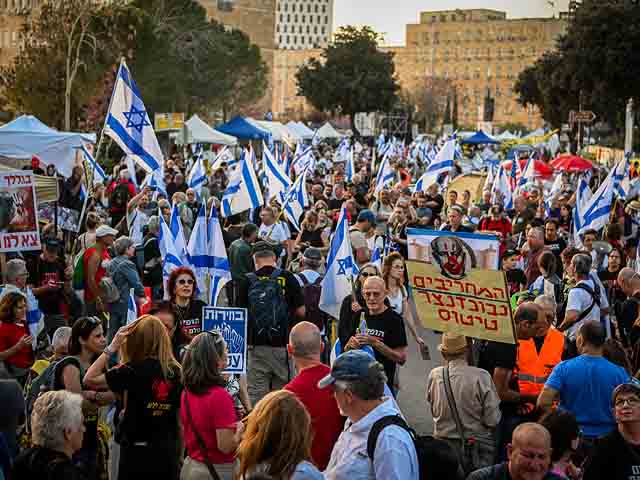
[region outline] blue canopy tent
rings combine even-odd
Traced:
[[[462,140],[461,144],[471,144],[475,145],[486,144],[499,144],[499,141],[489,136],[482,131],[477,131],[475,134],[468,138]]]
[[[84,144],[96,142],[96,135],[92,134],[68,132],[61,132],[49,127],[33,116],[23,115],[0,128],[0,157],[23,160],[30,160],[33,156],[37,156],[43,164],[43,169],[52,163],[63,176],[70,177],[75,164],[76,152]]]
[[[253,125],[243,118],[239,116],[236,116],[228,122],[214,128],[218,131],[237,138],[240,140],[268,140],[271,134],[267,131],[259,128]]]

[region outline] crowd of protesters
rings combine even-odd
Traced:
[[[0,293],[0,477],[12,479],[261,479],[393,479],[445,478],[434,473],[446,470],[435,455],[426,455],[395,398],[404,381],[422,382],[425,390],[424,415],[433,417],[433,449],[455,455],[450,478],[489,479],[640,479],[640,386],[634,381],[640,366],[640,275],[636,271],[640,202],[630,193],[626,202],[616,201],[606,228],[574,234],[575,178],[566,175],[551,199],[548,184],[538,180],[515,195],[511,211],[488,188],[477,195],[434,183],[417,192],[413,187],[423,166],[404,148],[390,158],[397,179],[375,195],[374,148],[358,145],[352,182],[345,182],[345,163],[329,145],[315,145],[316,163],[306,185],[310,205],[302,215],[299,233],[282,215],[278,202],[225,218],[222,231],[232,274],[217,304],[248,308],[248,375],[226,375],[229,350],[221,333],[203,330],[204,287],[191,267],[179,267],[165,279],[159,239],[162,218],[168,225],[175,210],[187,241],[202,205],[219,209],[232,166],[224,164],[209,173],[206,186],[194,190],[186,184],[192,155],[175,153],[164,162],[165,192],[142,184],[144,172],[129,172],[124,161],[115,166],[108,181],[93,188],[86,202],[81,198],[84,173],[80,166],[61,187],[61,205],[84,212],[79,236],[66,234],[51,224],[41,226],[42,251],[10,254],[2,267],[4,284]],[[406,270],[408,228],[498,234],[501,263],[512,299],[516,344],[483,341],[445,332],[439,346],[444,363],[417,379],[400,374],[412,348],[428,355]],[[359,273],[335,320],[318,307],[331,239],[342,207],[350,224],[349,238]],[[44,330],[35,338],[30,334],[27,317],[34,297],[44,317]],[[131,291],[142,315],[132,323],[127,319]],[[335,359],[330,359],[335,340],[342,346]],[[378,263],[376,252],[388,252]]]

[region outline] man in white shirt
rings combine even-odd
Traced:
[[[130,200],[127,205],[127,223],[130,235],[128,236],[131,238],[135,246],[141,244],[144,237],[143,231],[143,227],[149,223],[149,216],[146,212],[149,202],[149,197],[151,193],[151,189],[147,186]]]
[[[276,216],[277,214],[274,208],[269,206],[266,206],[261,209],[260,216],[262,223],[258,232],[258,237],[263,240],[267,240],[271,245],[278,245],[282,247],[282,250],[279,256],[278,264],[280,265],[286,252],[286,242],[291,238],[287,228],[280,222],[276,222]]]
[[[361,350],[351,350],[339,356],[334,363],[330,373],[317,384],[319,388],[332,387],[341,414],[347,418],[344,429],[337,441],[324,474],[326,480],[383,480],[419,480],[420,470],[416,451],[412,438],[406,429],[398,425],[392,424],[385,427],[379,432],[372,459],[367,451],[368,437],[375,423],[385,417],[401,415],[392,399],[384,396],[384,387],[387,381],[383,366]]]

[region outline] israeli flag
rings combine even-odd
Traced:
[[[416,191],[425,191],[428,186],[434,183],[436,183],[440,175],[444,173],[450,174],[454,166],[455,147],[456,143],[455,139],[451,139],[446,142],[436,155],[421,178],[416,186]],[[421,190],[417,190],[418,184],[420,185]]]
[[[511,183],[504,168],[501,166],[492,187],[492,203],[497,202],[500,195],[503,203],[504,210],[511,210],[513,207],[513,197],[511,187]]]
[[[492,165],[489,165],[487,173],[487,177],[484,184],[483,191],[491,191],[495,178],[494,173],[494,169]]]
[[[300,152],[297,152],[295,158],[294,156],[293,165],[294,171],[296,175],[300,175],[303,171],[309,169],[314,170],[315,168],[316,160],[311,146],[309,146],[300,149]]]
[[[338,146],[336,154],[337,159],[341,161],[345,161],[346,160],[350,150],[350,144],[349,139],[345,138],[343,138]]]
[[[309,170],[306,168],[293,184],[282,200],[282,205],[286,216],[293,226],[297,231],[301,231],[300,219],[305,209],[309,204],[306,189],[306,175]]]
[[[135,165],[134,164],[134,160],[132,156],[128,155],[127,155],[125,159],[128,173],[129,171],[131,181],[135,187],[137,192],[138,189],[139,191],[139,186],[137,181]]]
[[[181,254],[176,247],[176,243],[169,227],[164,220],[163,216],[159,214],[160,228],[158,239],[159,250],[163,259],[163,276],[166,281],[173,270],[184,265]]]
[[[376,195],[386,187],[390,183],[392,183],[395,178],[395,173],[392,168],[389,161],[389,155],[385,155],[380,166],[376,177],[375,190]]]
[[[321,283],[321,295],[319,305],[320,309],[335,318],[339,318],[340,307],[345,297],[352,293],[352,281],[356,275],[355,262],[353,257],[349,234],[349,224],[347,220],[346,209],[342,207],[336,230],[331,242],[327,265],[326,274]]]
[[[210,277],[209,292],[209,304],[213,306],[217,305],[219,294],[221,290],[227,282],[231,280],[230,265],[228,259],[221,228],[217,212],[215,205],[212,206],[207,226],[208,250],[210,256],[209,273]]]
[[[205,301],[207,298],[207,292],[206,288],[209,270],[211,261],[208,248],[206,209],[203,203],[200,209],[194,225],[187,247],[187,260],[193,270],[197,280],[199,294]]]
[[[188,263],[188,258],[186,250],[186,246],[187,244],[180,216],[179,208],[174,202],[172,208],[169,227],[175,248],[183,265],[184,264]]]
[[[207,176],[206,171],[203,160],[203,155],[199,154],[187,178],[187,183],[190,188],[192,188],[198,192],[202,186],[207,180]]]
[[[561,193],[563,184],[563,175],[561,174],[557,174],[553,184],[552,185],[548,195],[548,196],[551,200]]]
[[[157,193],[159,192],[163,194],[168,199],[168,195],[166,190],[166,186],[162,177],[162,173],[158,171],[154,172],[150,173],[149,172],[141,184],[140,187],[142,190],[145,186],[149,186],[153,191],[154,189],[153,198],[156,199],[157,197]]]
[[[267,202],[269,202],[272,198],[277,197],[282,193],[288,191],[292,184],[291,180],[282,168],[281,164],[277,162],[269,150],[263,143],[263,167],[267,181]]]
[[[376,247],[373,252],[372,255],[371,259],[371,263],[377,266],[380,272],[381,270],[382,272],[382,253],[379,247]]]
[[[134,290],[135,289],[131,288],[129,293],[127,307],[127,319],[126,324],[128,325],[134,322],[138,317],[138,309],[134,294]]]
[[[605,225],[609,222],[610,215],[613,203],[614,189],[614,176],[615,170],[614,168],[589,200],[582,214],[580,216],[580,228],[576,231],[581,235],[585,230],[590,229],[600,230]]]
[[[616,196],[622,201],[625,201],[629,192],[631,187],[630,182],[629,169],[629,165],[628,161],[630,157],[630,154],[626,154],[624,159],[623,159],[615,166],[614,173],[614,187]]]
[[[376,148],[377,148],[379,152],[384,148],[385,142],[385,137],[383,133],[381,133],[378,138],[376,142]]]
[[[81,151],[85,160],[93,173],[93,184],[96,185],[105,182],[108,178],[106,174],[102,168],[98,163],[93,156],[87,149],[83,144],[81,147]]]
[[[228,217],[235,214],[243,212],[247,210],[259,208],[264,202],[263,197],[256,174],[250,163],[250,161],[244,152],[239,165],[232,174],[229,180],[228,186],[223,195],[222,202],[222,212],[224,217]]]
[[[582,176],[579,181],[576,193],[576,202],[572,214],[572,222],[573,220],[572,232],[574,240],[574,244],[579,248],[582,248],[582,241],[579,233],[583,225],[583,218],[589,201],[593,195],[588,185],[587,180]]]
[[[139,90],[126,64],[122,59],[118,72],[105,123],[104,133],[113,139],[127,155],[131,155],[136,162],[147,172],[162,171],[163,167],[163,155],[154,131],[152,123],[148,115]]]
[[[520,176],[518,183],[518,187],[520,188],[526,185],[526,184],[535,180],[535,162],[533,153],[532,153],[526,163],[524,170]]]
[[[345,176],[345,180],[350,183],[353,182],[353,177],[355,174],[354,155],[354,151],[353,146],[347,153],[346,157]]]

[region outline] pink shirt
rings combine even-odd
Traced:
[[[186,413],[185,400],[188,396],[189,405],[193,422],[207,449],[207,459],[214,464],[223,464],[232,463],[235,458],[233,454],[225,454],[218,450],[216,434],[217,429],[230,429],[234,430],[237,419],[232,398],[223,387],[215,386],[203,395],[196,395],[184,389],[182,396],[180,413],[184,434],[185,444],[188,456],[197,461],[204,463],[204,457]]]

